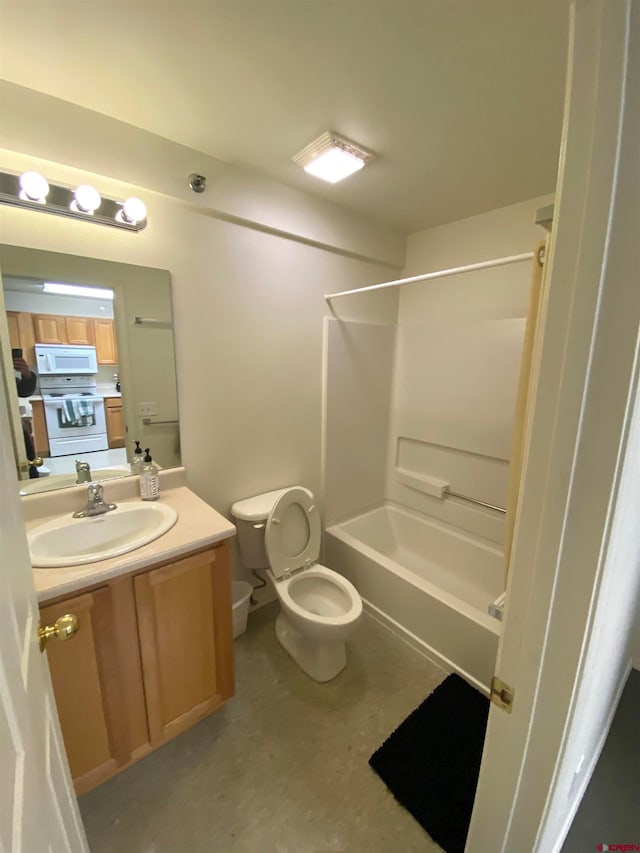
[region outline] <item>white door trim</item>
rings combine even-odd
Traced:
[[[521,502],[515,535],[505,620],[495,672],[516,690],[511,716],[492,705],[476,799],[467,845],[468,853],[536,851],[554,791],[554,782],[580,682],[604,565],[629,423],[630,406],[638,383],[637,354],[640,295],[628,242],[615,239],[626,229],[637,229],[638,222],[622,222],[616,206],[618,188],[638,180],[632,161],[620,160],[624,126],[637,106],[625,102],[625,78],[631,34],[630,2],[577,1],[573,4],[565,118],[546,303],[528,433]],[[615,251],[629,261],[626,271]]]

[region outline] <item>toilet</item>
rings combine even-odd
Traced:
[[[275,588],[281,607],[275,628],[278,641],[308,676],[319,682],[326,682],[337,676],[346,665],[345,640],[349,637],[362,613],[362,601],[355,587],[344,577],[317,562],[320,551],[321,528],[319,515],[312,492],[302,487],[296,486],[262,494],[234,503],[230,509],[237,523],[239,545],[244,565],[250,569],[265,569]]]

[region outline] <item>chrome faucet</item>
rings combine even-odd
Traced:
[[[105,504],[103,498],[103,488],[101,484],[92,482],[88,487],[87,505],[84,510],[73,513],[73,518],[79,518],[90,517],[100,515],[117,508],[117,504]]]
[[[89,463],[78,459],[77,458],[75,462],[77,477],[76,484],[81,484],[87,482],[92,482],[91,473]]]

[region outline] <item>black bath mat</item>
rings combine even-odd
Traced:
[[[398,800],[447,853],[463,853],[471,816],[479,772],[489,709],[489,700],[456,674],[447,677],[417,709],[410,714],[371,757],[369,763]]]

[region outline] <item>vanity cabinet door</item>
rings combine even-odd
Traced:
[[[64,742],[74,784],[78,794],[84,793],[114,775],[119,767],[129,763],[131,756],[127,731],[126,707],[123,698],[125,694],[121,681],[118,650],[113,628],[114,622],[112,595],[108,587],[68,599],[41,608],[41,625],[50,625],[66,613],[74,613],[79,619],[78,632],[74,637],[63,642],[53,640],[48,642],[46,649]]]
[[[151,745],[155,746],[177,735],[218,708],[234,691],[230,588],[227,543],[134,577],[134,582],[142,663]]]

